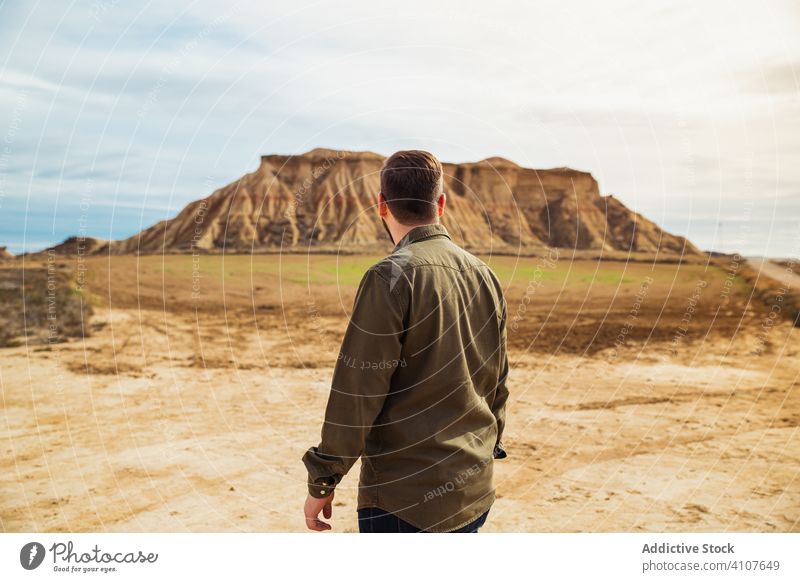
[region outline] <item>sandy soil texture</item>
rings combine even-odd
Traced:
[[[13,531],[302,531],[305,478],[300,456],[317,439],[332,368],[359,277],[375,257],[269,256],[94,257],[81,264],[66,258],[61,266],[79,283],[78,293],[94,306],[86,338],[57,343],[23,341],[0,350],[0,530]],[[800,531],[800,330],[770,315],[771,307],[755,299],[729,265],[678,265],[570,260],[557,258],[493,258],[491,263],[507,286],[512,370],[507,441],[510,458],[496,464],[498,497],[484,531]],[[337,490],[333,523],[335,531],[355,531],[355,470]]]

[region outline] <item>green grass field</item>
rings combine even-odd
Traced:
[[[191,277],[196,266],[205,277],[233,283],[266,278],[299,285],[357,286],[365,271],[379,260],[381,256],[325,255],[309,255],[288,254],[284,255],[203,255],[195,259],[187,255],[146,256],[140,257],[115,257],[114,261],[137,261],[138,270],[145,278],[160,273],[167,278]],[[487,261],[504,285],[526,284],[532,280],[550,283],[568,289],[595,286],[615,286],[638,285],[644,277],[652,277],[656,283],[668,283],[672,281],[700,279],[720,271],[717,267],[698,264],[684,264],[607,261],[561,259],[550,263],[535,257],[494,256],[481,258]]]

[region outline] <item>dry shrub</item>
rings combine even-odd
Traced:
[[[44,267],[24,268],[11,267],[0,269],[0,347],[18,346],[25,337],[28,343],[58,343],[72,337],[82,337],[89,334],[88,322],[93,310],[80,291],[62,268],[54,263]]]

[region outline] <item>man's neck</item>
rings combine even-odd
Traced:
[[[425,223],[412,225],[406,225],[396,222],[389,227],[395,244],[397,244],[412,230],[417,227],[435,225],[440,223],[438,219],[429,223]]]

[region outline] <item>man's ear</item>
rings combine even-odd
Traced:
[[[379,216],[383,218],[387,218],[389,211],[387,202],[383,194],[379,192],[378,200],[378,204]]]
[[[444,210],[446,203],[446,196],[443,191],[437,202],[438,217],[442,217],[443,216]]]

